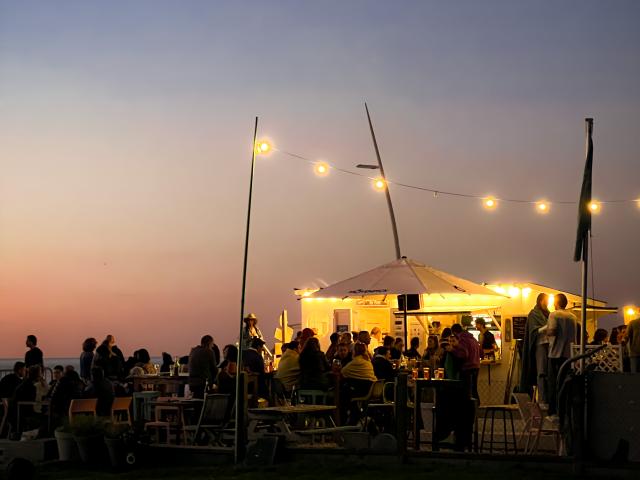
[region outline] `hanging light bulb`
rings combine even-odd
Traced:
[[[536,202],[536,211],[541,214],[545,214],[549,212],[550,208],[550,203],[544,200],[543,200]]]
[[[589,204],[589,209],[592,214],[596,214],[600,213],[601,209],[601,203],[595,200],[592,200]]]
[[[325,176],[329,174],[329,170],[330,168],[328,164],[324,162],[317,162],[314,166],[314,173],[318,176]]]
[[[498,203],[496,199],[494,197],[490,196],[486,197],[482,200],[484,208],[488,210],[492,210],[496,208]]]
[[[386,188],[386,182],[385,180],[381,178],[376,178],[378,179],[374,179],[373,184],[374,189],[376,189],[378,191],[384,191]]]
[[[265,139],[262,140],[258,141],[257,140],[255,147],[256,154],[260,155],[264,155],[270,152],[272,148],[272,147],[269,141]]]

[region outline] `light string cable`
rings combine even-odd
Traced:
[[[539,210],[543,212],[548,209],[550,204],[561,205],[577,205],[578,201],[537,200],[500,197],[472,194],[468,193],[451,191],[415,185],[397,181],[386,178],[384,183],[404,188],[432,193],[435,197],[442,195],[481,200],[490,198],[497,202],[515,203],[524,204],[537,205]],[[379,180],[380,178],[340,167],[325,161],[314,160],[305,156],[272,146],[269,146],[271,150],[282,154],[294,159],[306,162],[313,166],[323,165],[327,168],[341,173],[359,177],[373,181]],[[593,204],[607,204],[636,203],[640,208],[640,199],[636,198],[633,199],[594,200]],[[594,206],[594,210],[600,207]]]

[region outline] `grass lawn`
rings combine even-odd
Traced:
[[[108,472],[88,469],[79,465],[67,466],[59,464],[49,464],[39,468],[37,478],[41,480],[121,480],[182,479],[205,480],[279,480],[285,478],[300,480],[322,479],[327,480],[368,480],[385,478],[390,479],[401,478],[415,480],[423,479],[452,480],[494,480],[499,478],[525,480],[538,480],[542,477],[546,480],[566,480],[571,477],[567,475],[535,471],[524,471],[514,468],[501,470],[481,471],[467,467],[439,465],[431,467],[422,465],[392,465],[383,468],[373,467],[368,468],[350,466],[345,459],[343,468],[337,465],[326,467],[315,465],[287,464],[250,470],[246,469],[235,469],[231,466],[140,468],[126,472]]]

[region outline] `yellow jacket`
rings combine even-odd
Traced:
[[[344,377],[352,379],[376,381],[378,379],[375,375],[372,363],[367,359],[361,356],[357,356],[343,368],[341,372]]]

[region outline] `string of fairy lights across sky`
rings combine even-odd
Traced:
[[[376,191],[384,192],[389,185],[431,193],[434,197],[443,196],[450,196],[478,200],[486,210],[496,210],[500,203],[507,203],[524,204],[533,206],[536,212],[544,215],[550,212],[552,205],[577,205],[578,201],[553,201],[546,198],[534,199],[520,199],[489,195],[477,195],[409,184],[392,180],[388,178],[384,179],[380,176],[373,176],[363,173],[342,168],[324,161],[314,160],[299,154],[293,153],[274,146],[270,140],[264,139],[256,142],[255,149],[256,156],[264,156],[279,153],[295,159],[303,161],[311,165],[315,174],[321,177],[327,176],[333,171],[363,178],[369,180]],[[630,199],[604,200],[593,199],[588,206],[592,213],[597,214],[601,212],[604,204],[627,204],[634,203],[640,209],[640,198]],[[360,167],[375,170],[379,168],[375,165],[364,165]]]

